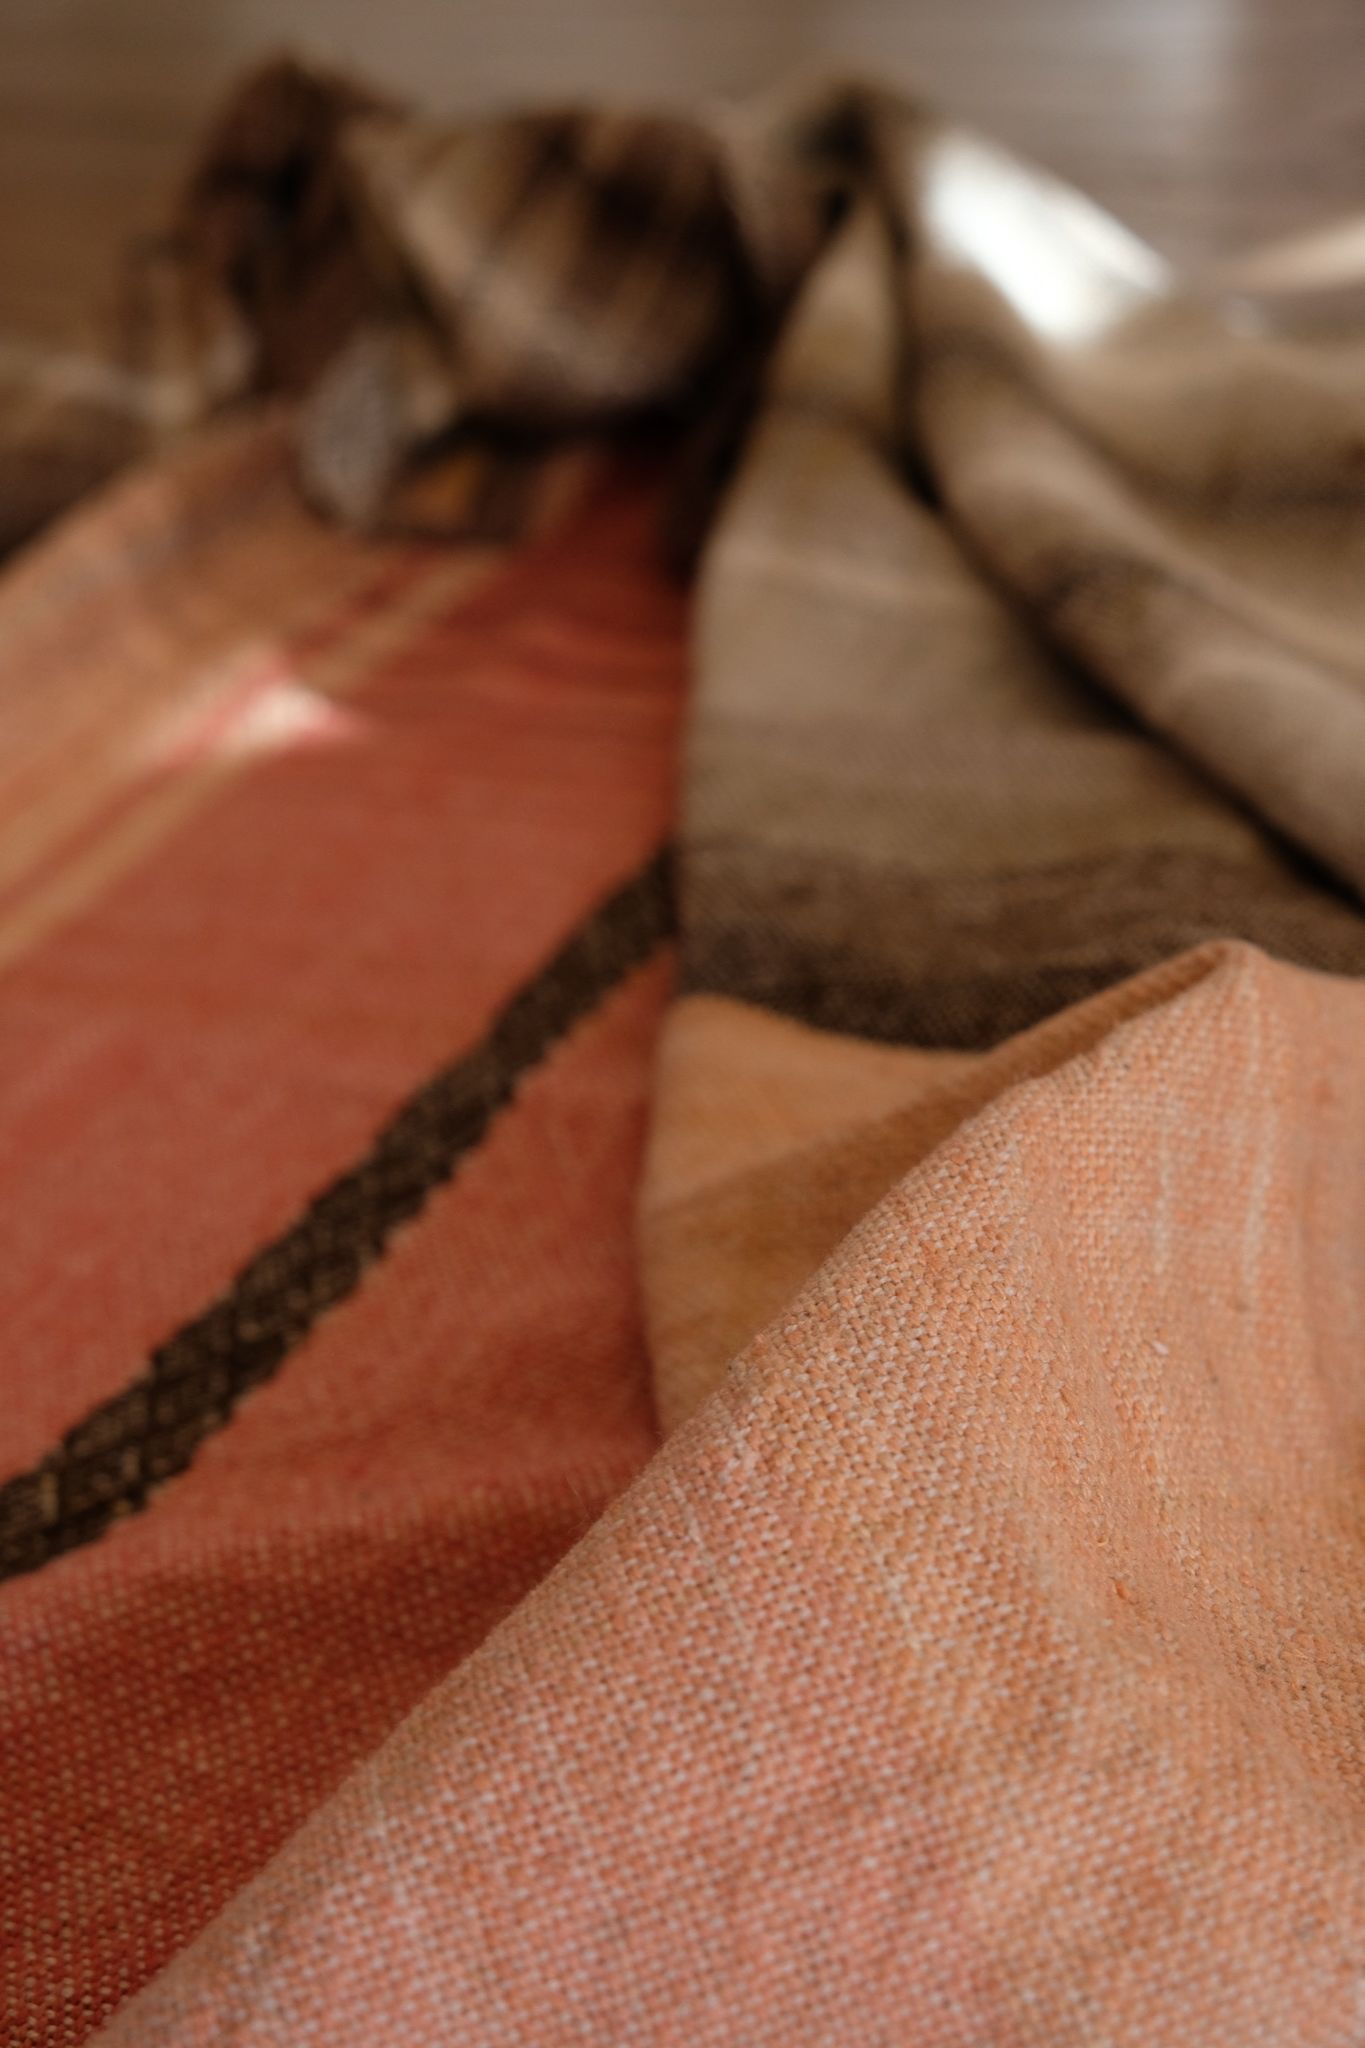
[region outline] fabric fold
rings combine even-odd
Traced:
[[[893,2043],[1349,2042],[1358,2026],[1365,1863],[1360,1814],[1358,1474],[1362,1095],[1351,1076],[1362,1029],[1362,991],[1234,948],[1213,948],[1093,1003],[1052,1069],[1009,1080],[873,1210],[594,1533],[153,1990],[102,2037],[103,2045],[401,2040]]]

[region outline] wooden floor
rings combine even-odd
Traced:
[[[455,109],[519,99],[592,93],[653,99],[738,90],[822,55],[901,75],[1077,181],[1171,255],[1189,264],[1365,206],[1365,0],[674,0],[242,0],[0,0],[0,333],[53,341],[78,333],[92,303],[107,299],[119,249],[158,212],[204,109],[239,65],[289,40],[362,66],[428,103]]]

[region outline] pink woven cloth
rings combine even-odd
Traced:
[[[1190,956],[1040,1029],[1016,1077],[893,1189],[573,1556],[405,1726],[208,1934],[102,2037],[103,2048],[481,2043],[858,2044],[1353,2043],[1365,2018],[1365,1798],[1361,1482],[1365,1092],[1359,1069],[1365,991],[1229,946]]]

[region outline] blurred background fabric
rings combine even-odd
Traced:
[[[1259,239],[1287,235],[1356,206],[1365,152],[1357,82],[1365,55],[1365,7],[1352,0],[992,0],[575,0],[504,0],[495,8],[432,0],[379,7],[356,0],[7,0],[0,8],[0,326],[8,347],[80,343],[92,323],[117,318],[121,255],[130,240],[155,228],[205,117],[240,68],[284,46],[359,70],[378,84],[445,112],[580,96],[666,104],[749,90],[802,63],[830,62],[907,83],[1076,183],[1178,263],[1197,265]]]

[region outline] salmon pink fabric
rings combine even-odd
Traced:
[[[1071,1056],[996,1095],[880,1204],[598,1528],[105,2040],[106,2048],[392,2042],[925,2043],[1351,2043],[1360,2031],[1365,1870],[1362,1799],[1359,1335],[1365,1315],[1365,1093],[1348,1081],[1365,1025],[1365,993],[1228,947],[1156,971],[1133,996],[1095,1000]]]
[[[0,1150],[8,1202],[0,1290],[11,1346],[0,1439],[0,2040],[75,2045],[185,1944],[415,1703],[535,1584],[645,1462],[657,1440],[630,1248],[652,1049],[668,987],[666,902],[642,896],[635,926],[590,922],[602,899],[650,863],[669,826],[681,664],[681,600],[652,557],[653,484],[639,473],[581,481],[516,557],[357,547],[304,513],[277,433],[246,426],[121,488],[22,564],[0,605],[0,632],[31,689],[3,693],[5,777],[29,788],[5,810],[12,952],[0,989]],[[529,1048],[488,1035],[512,1005],[529,982],[548,1020]],[[601,960],[576,955],[578,985],[536,978],[585,917]]]

